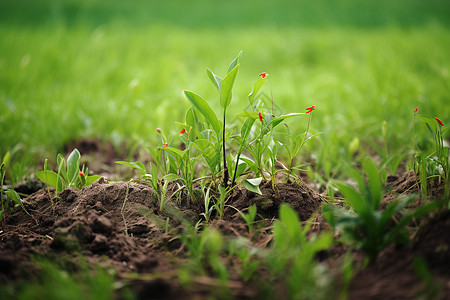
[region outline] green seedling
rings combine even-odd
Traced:
[[[187,225],[186,232],[181,237],[181,239],[186,246],[193,263],[192,267],[194,271],[203,274],[208,270],[212,270],[224,283],[228,278],[228,273],[226,267],[220,258],[224,245],[224,241],[222,235],[216,230],[208,228],[204,228],[202,232],[199,235],[197,228]]]
[[[48,164],[46,159],[44,165],[44,170],[36,173],[37,177],[46,184],[55,188],[57,194],[68,187],[77,188],[81,188],[89,185],[101,177],[97,175],[88,176],[88,169],[83,166],[80,171],[80,162],[81,156],[78,150],[74,149],[71,153],[66,162],[62,155],[58,153],[57,159],[58,173],[54,172],[48,169]]]
[[[255,275],[255,272],[261,263],[258,259],[258,255],[259,249],[251,245],[247,240],[242,238],[238,238],[230,243],[228,251],[229,251],[229,258],[235,256],[239,259],[241,263],[239,273],[243,281],[246,282],[250,281]]]
[[[207,187],[203,187],[202,190],[204,201],[204,213],[201,213],[202,216],[204,216],[206,222],[209,223],[211,218],[211,215],[216,206],[212,205],[211,204],[211,198],[210,194],[211,188],[211,184]]]
[[[334,183],[335,187],[343,194],[345,203],[350,207],[350,210],[338,207],[331,204],[324,205],[322,208],[325,218],[333,229],[341,232],[345,240],[362,250],[367,256],[366,263],[373,264],[381,251],[393,243],[406,243],[410,241],[405,227],[415,218],[422,216],[436,209],[437,205],[432,202],[418,208],[412,212],[405,209],[416,197],[412,196],[398,199],[388,204],[384,210],[379,209],[382,196],[382,185],[380,173],[374,161],[370,159],[365,159],[362,164],[367,180],[356,170],[349,168],[348,170],[352,175],[353,179],[357,182],[358,188],[353,187],[349,184],[338,182]],[[395,215],[399,220],[393,224],[392,219]]]
[[[309,114],[307,126],[305,132],[301,134],[297,134],[293,133],[288,124],[284,122],[283,123],[286,133],[282,134],[280,141],[280,143],[286,151],[287,153],[289,163],[287,170],[283,170],[287,173],[287,179],[288,181],[291,175],[294,170],[298,171],[299,167],[294,165],[294,161],[306,143],[312,139],[320,135],[322,133],[318,133],[313,135],[309,135],[309,131],[310,129],[313,112],[315,109],[314,105],[306,109],[308,111],[304,114]]]
[[[273,275],[280,279],[288,284],[289,299],[308,299],[327,298],[328,287],[329,288],[326,274],[320,264],[314,262],[315,255],[320,251],[326,250],[331,247],[333,240],[331,233],[326,233],[307,239],[307,234],[312,223],[313,216],[303,227],[297,214],[289,205],[281,204],[279,212],[280,220],[275,222],[273,229],[273,243],[266,257],[266,262]]]
[[[216,202],[214,206],[219,215],[219,219],[221,219],[223,218],[224,210],[227,205],[225,204],[228,202],[229,198],[228,194],[231,192],[232,188],[230,187],[226,188],[220,185],[218,187],[219,194],[217,198],[216,197]]]
[[[227,74],[223,79],[216,75],[209,69],[207,69],[207,74],[213,84],[219,92],[219,100],[223,110],[223,122],[221,124],[215,113],[204,99],[196,93],[186,90],[184,91],[185,95],[189,101],[205,118],[211,125],[219,143],[220,144],[223,157],[223,167],[224,173],[223,184],[226,189],[228,186],[228,171],[226,159],[226,111],[232,100],[232,90],[240,64],[238,63],[242,50],[234,60],[233,60],[228,69]]]
[[[257,211],[257,209],[256,205],[253,205],[248,208],[248,213],[246,214],[240,211],[239,212],[242,217],[245,221],[249,229],[249,232],[253,232],[253,226],[255,219]]]

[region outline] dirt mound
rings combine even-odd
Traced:
[[[403,247],[390,247],[381,253],[375,265],[362,270],[356,274],[350,288],[349,299],[414,299],[422,297],[426,299],[447,299],[450,294],[450,287],[448,283],[450,279],[449,265],[450,261],[450,239],[448,233],[450,229],[450,212],[448,211],[443,214],[436,215],[421,227],[414,240],[412,245]]]
[[[277,218],[280,205],[286,203],[296,210],[299,216],[300,220],[305,221],[309,219],[320,207],[324,200],[322,196],[313,191],[310,187],[303,183],[283,183],[277,184],[273,189],[271,182],[265,182],[260,188],[262,195],[243,189],[239,190],[227,203],[240,211],[245,211],[250,205],[256,205],[258,215],[264,219],[268,219]],[[228,207],[225,212],[225,219],[230,220],[234,220],[240,217],[236,210]]]

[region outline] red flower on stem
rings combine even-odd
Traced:
[[[82,172],[79,172],[79,174],[82,178],[83,177],[86,175]]]
[[[168,147],[168,143],[164,143],[162,147]]]
[[[307,109],[306,114],[310,113],[315,110],[315,105],[312,106],[306,109],[306,111]]]
[[[5,166],[6,165],[5,162],[2,162],[2,166]]]
[[[157,133],[161,134],[161,130],[162,129],[158,128],[156,130]]]
[[[265,78],[266,76],[270,76],[269,75],[267,72],[263,72],[259,74],[260,77]]]
[[[184,134],[186,131],[184,127],[180,132],[179,130],[179,133]]]
[[[439,119],[440,118],[435,117],[436,121],[442,126],[444,126],[443,122]]]
[[[415,108],[413,112],[414,115],[417,113],[418,109],[419,108]]]
[[[263,117],[261,112],[259,112],[258,117],[259,115],[259,119],[262,123],[263,121]]]

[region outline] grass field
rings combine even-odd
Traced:
[[[52,158],[70,141],[79,137],[92,136],[113,141],[117,146],[124,140],[131,146],[137,143],[157,144],[155,128],[159,127],[172,134],[179,130],[173,121],[183,121],[188,103],[181,92],[185,89],[196,91],[218,108],[215,92],[206,75],[205,67],[223,76],[229,62],[242,49],[243,54],[229,117],[246,107],[248,94],[259,73],[268,71],[275,100],[281,112],[303,112],[307,106],[317,105],[312,132],[325,132],[311,147],[319,168],[328,169],[337,161],[350,158],[348,144],[357,136],[363,146],[367,142],[383,143],[382,124],[386,120],[387,128],[386,138],[392,151],[412,151],[412,110],[418,106],[421,113],[433,117],[437,116],[446,124],[450,123],[449,87],[450,49],[450,5],[445,1],[325,1],[311,2],[229,1],[220,4],[210,1],[173,1],[161,3],[154,1],[84,1],[1,1],[0,9],[0,100],[3,108],[0,117],[0,156],[12,150],[12,164],[22,164],[26,174],[34,173],[45,157]],[[424,149],[431,142],[424,126],[417,126],[419,143]],[[307,123],[298,122],[291,125],[303,131]]]

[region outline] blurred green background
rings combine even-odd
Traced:
[[[419,113],[439,118],[446,124],[450,123],[449,79],[450,57],[450,2],[445,0],[363,1],[359,0],[317,1],[220,1],[194,0],[190,1],[46,0],[1,0],[0,8],[0,156],[12,150],[11,164],[25,175],[35,172],[45,158],[54,159],[67,143],[82,137],[96,137],[111,141],[120,149],[124,141],[129,149],[138,144],[157,145],[156,127],[164,128],[167,135],[175,135],[178,130],[175,121],[183,122],[188,103],[182,93],[185,88],[199,93],[219,112],[216,92],[206,76],[206,67],[223,76],[230,61],[243,49],[243,54],[230,111],[229,118],[247,106],[247,96],[259,74],[264,71],[270,74],[270,83],[279,112],[303,112],[306,107],[316,105],[312,131],[325,133],[310,145],[303,156],[314,162],[316,169],[330,176],[338,171],[333,169],[343,160],[351,160],[354,150],[349,144],[357,138],[359,142],[358,152],[368,152],[387,141],[390,153],[407,152],[412,150],[412,110],[419,106]],[[432,143],[424,124],[417,123],[417,136],[420,147],[425,148]],[[299,119],[289,124],[300,132],[305,130],[306,119]],[[382,128],[385,120],[387,129],[384,136]]]

